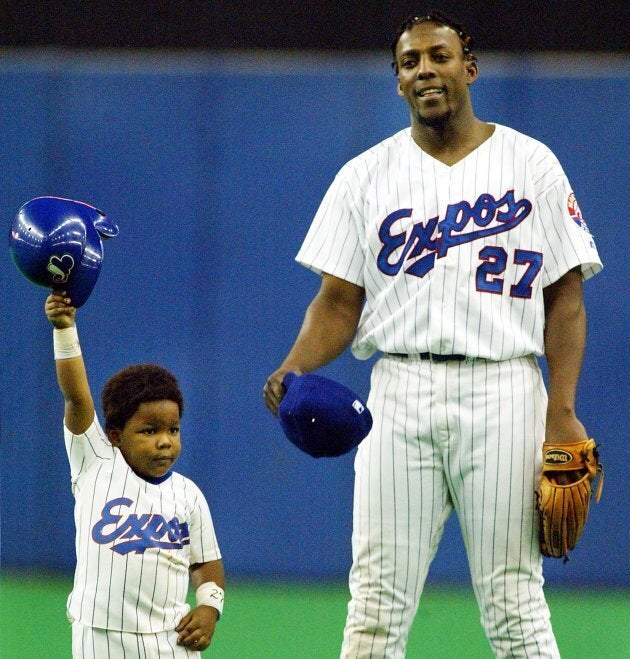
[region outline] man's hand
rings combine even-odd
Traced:
[[[263,388],[263,398],[266,406],[273,414],[277,416],[279,406],[286,393],[286,389],[282,383],[285,375],[289,372],[293,372],[301,376],[301,372],[295,369],[289,369],[281,367],[269,376]]]
[[[73,326],[75,323],[76,308],[72,307],[70,298],[66,297],[66,291],[51,293],[47,298],[45,304],[45,312],[48,319],[56,329],[65,329]]]
[[[176,643],[198,651],[203,651],[210,645],[219,615],[218,611],[214,607],[203,605],[199,605],[182,618],[175,631],[180,632]]]
[[[547,411],[545,438],[545,443],[554,444],[569,443],[579,441],[584,441],[588,439],[588,435],[584,426],[579,420],[572,410],[564,410],[556,411],[551,404]]]
[[[547,414],[545,437],[545,444],[552,445],[558,445],[580,441],[585,441],[589,438],[584,426],[572,411],[564,411],[556,412],[549,406]],[[555,473],[555,482],[559,485],[568,485],[572,482],[571,475],[562,471]]]

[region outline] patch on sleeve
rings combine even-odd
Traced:
[[[581,213],[575,194],[571,192],[568,198],[567,202],[567,206],[569,214],[571,218],[579,227],[585,231],[590,235],[590,231]]]

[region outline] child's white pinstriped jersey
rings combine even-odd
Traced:
[[[324,198],[297,257],[297,261],[317,272],[325,272],[366,288],[366,303],[352,349],[357,358],[367,358],[375,352],[457,354],[499,360],[544,353],[544,311],[542,289],[578,265],[586,279],[602,269],[598,253],[560,163],[545,145],[510,128],[497,124],[493,135],[462,160],[450,167],[424,153],[413,140],[408,127],[348,162],[338,174]]]
[[[111,446],[96,417],[84,434],[74,435],[64,427],[66,448],[70,462],[75,510],[77,564],[73,589],[68,599],[68,616],[88,626],[121,631],[145,633],[172,630],[189,610],[186,600],[188,594],[190,565],[221,559],[209,508],[204,495],[191,480],[175,472],[150,482],[136,475],[126,462],[118,449]]]

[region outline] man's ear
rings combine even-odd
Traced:
[[[470,60],[466,62],[467,84],[470,85],[474,83],[477,78],[479,74],[477,63],[475,60]]]
[[[111,428],[107,433],[110,443],[114,446],[119,446],[121,442],[121,433],[120,429],[116,428]]]
[[[401,86],[400,81],[398,81],[397,88],[397,92],[399,96],[404,97],[404,93]]]

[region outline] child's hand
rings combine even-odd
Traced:
[[[176,628],[179,636],[177,641],[179,645],[183,645],[198,651],[203,651],[210,645],[211,641],[219,614],[215,608],[201,604],[184,616]]]
[[[70,298],[66,297],[66,291],[52,292],[47,298],[45,304],[45,312],[48,319],[56,329],[64,329],[73,326],[75,322],[76,308],[72,307]]]

